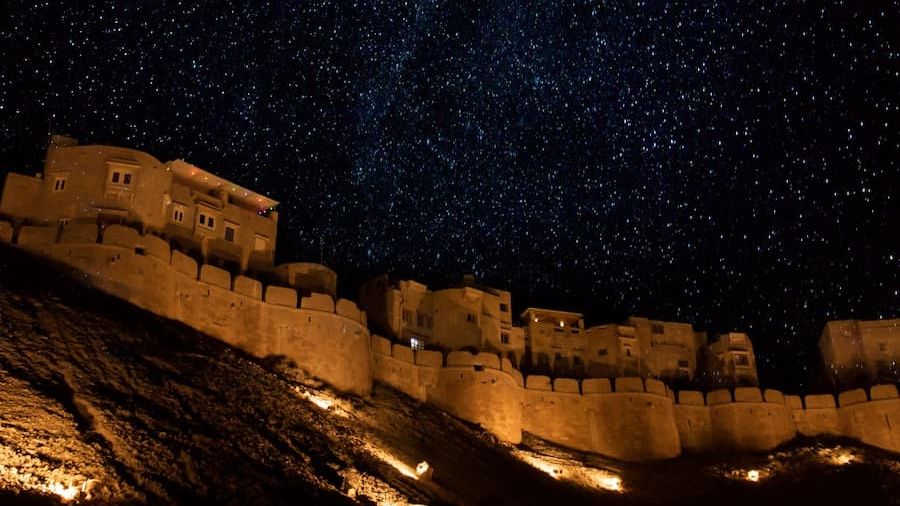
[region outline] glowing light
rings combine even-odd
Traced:
[[[351,404],[326,393],[327,392],[310,392],[295,385],[294,391],[302,398],[312,403],[321,409],[344,418],[348,418],[353,409]]]
[[[753,482],[758,482],[760,477],[760,474],[758,470],[749,470],[746,475],[746,479]]]
[[[565,323],[564,321],[560,321],[559,326],[561,327],[565,327]]]
[[[430,469],[430,465],[425,461],[421,461],[423,462],[418,463],[416,467],[416,473],[419,477],[426,473]]]
[[[568,461],[563,459],[538,456],[524,451],[519,451],[514,454],[521,460],[556,479],[569,481],[587,488],[599,488],[607,491],[624,492],[623,483],[621,477],[609,471],[586,467],[575,461]]]
[[[612,491],[622,491],[622,483],[620,478],[615,476],[608,475],[601,477],[597,480],[597,484],[602,488]]]
[[[420,475],[417,472],[418,467],[414,469],[387,451],[381,448],[371,444],[367,444],[366,446],[370,453],[376,457],[389,465],[405,476],[418,480]]]
[[[47,488],[48,491],[59,496],[64,502],[68,502],[74,500],[80,491],[80,487],[70,486],[64,486],[59,483],[51,483]]]

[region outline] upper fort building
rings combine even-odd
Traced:
[[[833,385],[840,387],[858,386],[883,381],[897,382],[900,376],[900,319],[890,319],[871,321],[849,320],[829,321],[824,327],[818,344],[824,362],[826,375]]]
[[[758,377],[752,345],[747,334],[733,332],[722,335],[710,344],[705,333],[695,331],[689,323],[659,321],[632,316],[625,323],[601,325],[585,328],[583,314],[550,309],[528,308],[521,313],[518,326],[513,323],[510,292],[477,284],[471,276],[466,276],[461,284],[441,290],[431,290],[424,284],[411,280],[397,280],[383,274],[361,286],[359,303],[365,310],[374,329],[413,349],[424,349],[490,351],[509,359],[514,367],[527,373],[566,378],[600,378],[639,377],[659,379],[670,383],[691,382],[716,387],[758,385]]]
[[[75,138],[53,135],[48,149],[43,173],[32,176],[13,173],[8,174],[0,202],[0,213],[37,224],[57,224],[64,226],[72,222],[95,221],[102,225],[112,223],[128,224],[165,237],[204,260],[241,272],[248,270],[265,271],[273,267],[277,225],[276,201],[180,160],[163,163],[147,153],[120,147],[93,145],[80,146]]]

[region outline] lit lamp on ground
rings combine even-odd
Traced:
[[[416,467],[416,474],[420,480],[431,481],[433,476],[433,468],[427,461],[423,461],[418,463]]]

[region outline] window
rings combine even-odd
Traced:
[[[632,355],[631,348],[629,347],[624,351],[626,351],[626,355],[627,357],[631,357]]]
[[[745,353],[734,353],[734,363],[736,367],[749,367],[750,363],[749,360],[749,355]]]
[[[887,350],[887,343],[881,342],[879,344],[878,342],[879,351],[882,352],[886,352]]]
[[[664,332],[664,328],[663,324],[654,323],[653,325],[652,323],[652,332],[655,334],[663,334]]]
[[[424,327],[424,315],[421,311],[416,311],[416,322],[418,327]]]
[[[112,173],[112,177],[111,181],[118,184],[120,181],[121,174],[117,171],[115,171]]]
[[[500,311],[503,312],[509,312],[509,308],[508,304],[504,303],[500,303]]]
[[[501,344],[509,344],[509,334],[505,332],[502,332],[500,336]]]
[[[54,192],[60,192],[64,190],[66,185],[66,175],[60,175],[56,177],[54,183]]]
[[[123,184],[126,185],[130,185],[132,180],[132,174],[128,173],[124,173],[123,176]]]
[[[203,211],[199,211],[198,222],[200,226],[211,230],[215,230],[215,218]]]
[[[172,221],[179,223],[183,223],[185,216],[185,207],[178,205],[173,206]]]
[[[58,220],[58,222],[60,227],[65,227],[69,224],[70,220],[69,218],[62,218]]]
[[[599,349],[597,353],[598,353],[598,356],[607,356],[608,354],[608,350],[605,348],[601,349]]]
[[[471,323],[475,323],[476,321],[476,315],[473,313],[467,313],[466,316],[466,321]]]
[[[260,235],[256,235],[254,245],[254,251],[268,251],[269,247],[268,246],[268,239],[265,237]]]
[[[413,311],[404,309],[402,312],[402,321],[405,323],[410,323],[412,319],[412,312]]]
[[[421,340],[417,338],[413,337],[414,338],[410,338],[410,347],[414,350],[423,350],[424,348],[424,342]]]
[[[224,237],[226,241],[231,242],[235,242],[235,233],[236,231],[234,227],[227,225],[225,227],[225,232]]]

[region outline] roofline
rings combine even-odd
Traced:
[[[533,311],[546,312],[553,313],[559,315],[565,315],[575,317],[578,319],[583,319],[583,313],[578,313],[567,311],[560,310],[529,307],[524,310],[520,315],[520,318],[524,319],[526,315],[529,311]]]

